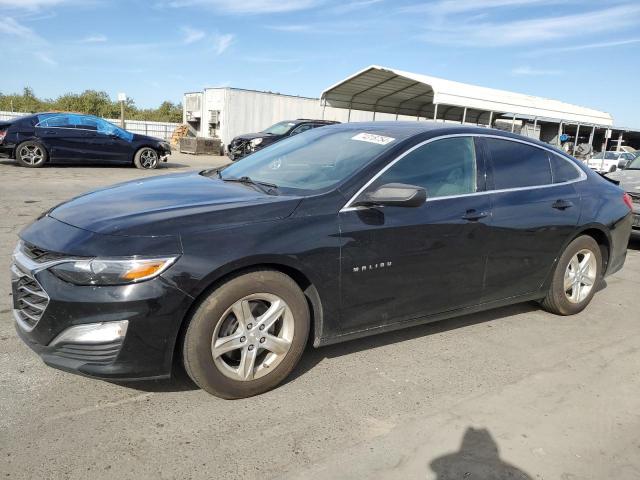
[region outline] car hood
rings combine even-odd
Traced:
[[[154,144],[161,142],[165,142],[166,144],[166,141],[159,138],[153,137],[151,136],[134,133],[133,136],[133,141],[136,142],[147,142],[153,144]]]
[[[233,141],[242,140],[248,141],[256,138],[271,139],[279,138],[280,136],[277,135],[267,134],[263,132],[255,132],[257,133],[253,133],[243,134],[238,136],[233,139]]]
[[[167,175],[127,182],[79,196],[52,209],[47,215],[66,224],[96,233],[112,235],[144,235],[148,236],[169,235],[180,235],[192,231],[211,230],[228,226],[272,220],[289,216],[299,203],[300,197],[267,195],[250,186],[237,183],[225,182],[217,178],[203,175],[199,172]]]
[[[620,182],[620,187],[626,191],[631,193],[640,194],[640,170],[618,170],[607,175],[607,177]]]

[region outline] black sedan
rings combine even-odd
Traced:
[[[328,126],[286,139],[225,168],[157,177],[121,184],[84,195],[51,209],[21,232],[12,267],[13,311],[19,336],[51,366],[90,376],[117,380],[168,377],[175,363],[182,364],[195,383],[210,393],[226,398],[249,397],[277,386],[294,369],[311,335],[315,347],[533,299],[549,312],[567,316],[584,310],[600,287],[603,278],[623,268],[632,219],[630,199],[620,188],[561,151],[543,143],[501,131],[437,123],[377,122]]]
[[[244,134],[233,138],[227,148],[228,156],[233,162],[247,155],[279,141],[315,128],[340,123],[335,121],[323,120],[297,119],[298,120],[283,121],[275,124],[260,132]]]
[[[8,157],[16,160],[21,166],[33,168],[41,167],[48,163],[73,163],[82,164],[91,163],[128,164],[143,169],[154,169],[171,153],[170,145],[166,141],[143,135],[135,134],[120,128],[96,116],[68,113],[40,113],[0,122],[0,156]]]

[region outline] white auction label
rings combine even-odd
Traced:
[[[351,138],[353,140],[363,141],[377,144],[382,145],[386,145],[390,143],[395,140],[395,138],[372,134],[363,132],[356,135]]]

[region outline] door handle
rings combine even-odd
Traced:
[[[462,217],[462,219],[469,221],[477,221],[488,216],[488,212],[478,211],[474,209],[471,209],[466,211],[466,212]]]
[[[565,210],[573,206],[574,204],[570,201],[559,199],[552,204],[552,208],[559,210]]]

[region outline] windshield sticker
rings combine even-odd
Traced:
[[[382,145],[386,145],[394,141],[395,138],[372,134],[363,132],[358,134],[350,139],[355,140],[362,141]]]

